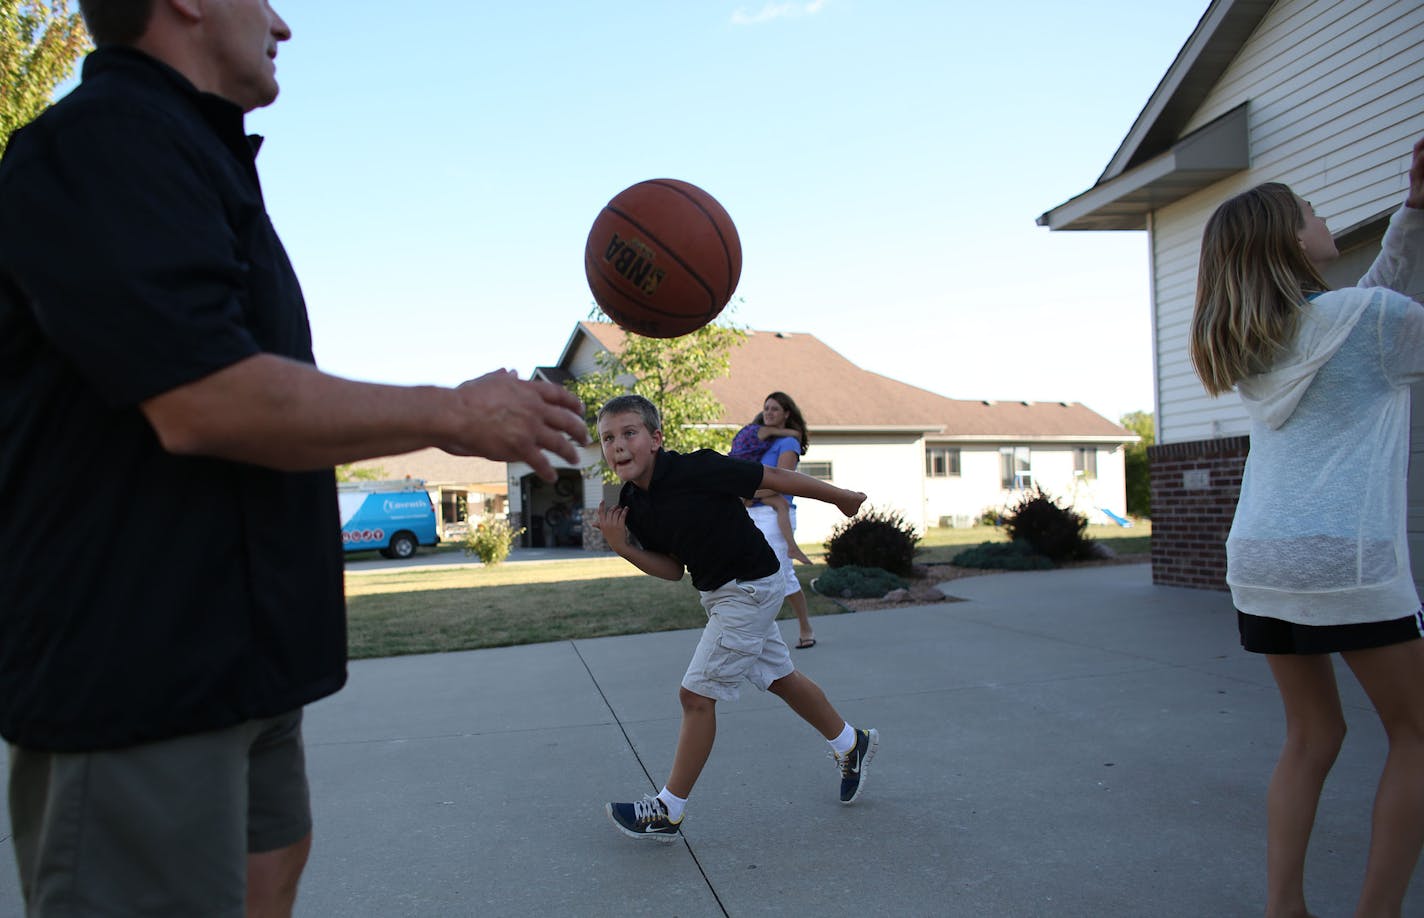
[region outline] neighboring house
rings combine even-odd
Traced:
[[[1360,278],[1377,252],[1386,221],[1404,200],[1410,147],[1424,132],[1424,5],[1417,0],[1379,0],[1345,3],[1334,0],[1216,0],[1209,7],[1093,188],[1043,214],[1037,222],[1056,230],[1146,230],[1149,235],[1155,370],[1156,445],[1151,448],[1154,580],[1159,583],[1225,589],[1224,543],[1239,492],[1250,424],[1237,396],[1207,397],[1190,365],[1188,343],[1201,235],[1206,219],[1221,201],[1264,181],[1283,181],[1311,203],[1335,233],[1342,257],[1325,275],[1332,285],[1345,286]],[[1417,397],[1410,494],[1410,531],[1417,581],[1424,561],[1424,468]],[[1418,299],[1424,291],[1424,277],[1415,277],[1406,292]]]
[[[754,418],[770,391],[784,390],[799,404],[809,428],[809,447],[801,462],[801,471],[868,494],[873,507],[898,510],[919,530],[938,525],[970,526],[984,511],[1002,509],[1035,484],[1099,522],[1108,520],[1102,509],[1125,516],[1124,446],[1138,437],[1079,403],[955,400],[861,369],[810,334],[753,331],[732,351],[730,374],[709,384],[726,413],[708,423],[733,431]],[[509,463],[510,519],[528,529],[526,544],[546,544],[555,535],[569,542],[575,515],[586,546],[602,544],[584,520],[600,501],[616,502],[618,486],[604,485],[597,472],[602,457],[596,445],[585,450],[581,470],[562,464],[557,484],[541,483],[524,463]],[[598,369],[596,354],[621,348],[624,333],[609,323],[583,322],[576,327],[555,366],[538,368],[534,376],[562,383]],[[798,538],[807,543],[823,540],[841,517],[831,506],[804,500],[798,502]]]
[[[380,479],[422,479],[434,505],[439,508],[440,532],[442,540],[461,536],[465,520],[486,514],[503,515],[507,512],[507,475],[505,463],[477,457],[454,456],[438,448],[427,448],[414,452],[351,463],[351,469],[375,474]]]

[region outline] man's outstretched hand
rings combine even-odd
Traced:
[[[516,371],[501,369],[463,383],[455,390],[461,401],[461,417],[457,419],[455,439],[444,447],[451,454],[479,456],[498,461],[525,461],[542,480],[554,481],[558,475],[545,451],[555,454],[574,466],[581,464],[577,445],[588,445],[589,437],[580,401],[567,389],[549,382],[520,380]]]

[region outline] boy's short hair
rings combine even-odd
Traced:
[[[643,396],[635,394],[625,394],[614,398],[604,404],[597,414],[597,421],[600,425],[605,416],[626,413],[635,413],[640,415],[650,434],[661,430],[660,412],[652,402]]]

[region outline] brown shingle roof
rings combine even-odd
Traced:
[[[732,354],[730,376],[711,382],[711,389],[728,411],[717,423],[738,425],[749,422],[758,412],[768,392],[782,390],[793,396],[812,430],[856,428],[914,428],[927,431],[929,438],[1036,439],[1108,438],[1131,442],[1136,436],[1078,402],[1007,402],[953,399],[862,369],[810,334],[752,331]],[[624,332],[610,323],[584,321],[579,327],[605,348],[616,351],[622,346]],[[572,354],[572,346],[565,349],[564,361]]]
[[[426,480],[427,485],[457,484],[462,485],[484,484],[493,486],[485,493],[503,493],[507,483],[506,464],[479,457],[459,457],[433,447],[394,456],[384,457],[352,463],[353,468],[379,470],[383,477],[391,479],[409,478]]]

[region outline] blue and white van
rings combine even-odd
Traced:
[[[346,552],[375,549],[388,558],[409,558],[415,554],[419,545],[433,546],[440,541],[435,510],[422,480],[408,479],[396,481],[363,481],[337,484],[343,543]]]

